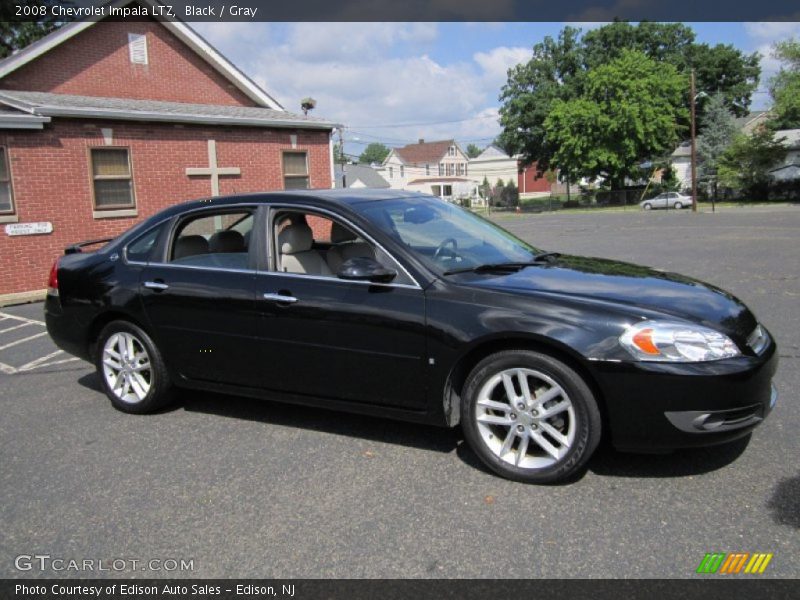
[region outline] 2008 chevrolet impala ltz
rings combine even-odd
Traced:
[[[460,425],[472,449],[495,473],[523,482],[548,482],[567,478],[584,467],[604,434],[621,449],[660,450],[726,442],[750,432],[767,416],[777,399],[772,380],[778,362],[775,342],[747,307],[729,293],[691,278],[631,264],[541,251],[473,213],[433,197],[405,192],[344,190],[249,194],[184,203],[164,210],[93,252],[84,251],[92,242],[69,247],[51,270],[45,313],[49,333],[61,349],[95,363],[105,391],[115,407],[130,414],[152,411],[168,403],[173,387],[218,391],[448,426]]]

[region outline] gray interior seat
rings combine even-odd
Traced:
[[[329,250],[327,254],[327,263],[330,269],[334,273],[338,273],[343,263],[352,258],[363,257],[375,259],[375,255],[372,247],[368,243],[359,240],[353,232],[338,223],[334,222],[331,231],[331,240],[334,245]]]
[[[209,252],[209,243],[202,235],[189,235],[187,236],[179,237],[175,244],[173,260],[176,260],[187,257],[201,254],[205,254]]]
[[[312,249],[313,241],[313,233],[310,227],[304,223],[296,223],[286,226],[278,235],[278,248],[280,255],[279,269],[284,272],[323,276],[333,276],[332,272],[320,254]]]
[[[245,243],[244,236],[236,230],[224,230],[214,233],[210,238],[208,244],[210,253],[230,253],[245,252]]]

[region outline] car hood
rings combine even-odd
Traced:
[[[709,284],[677,274],[628,263],[598,258],[563,255],[553,262],[521,269],[517,272],[474,275],[469,284],[484,288],[521,293],[541,292],[590,300],[599,300],[649,312],[653,311],[714,327],[727,333],[746,337],[756,326],[755,318],[745,305],[730,293]]]

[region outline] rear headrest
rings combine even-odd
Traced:
[[[187,235],[189,236],[179,237],[175,245],[173,259],[177,259],[200,254],[205,254],[209,252],[209,243],[202,235]]]
[[[335,244],[357,240],[357,236],[350,230],[336,222],[333,222],[331,230],[331,242]]]
[[[313,234],[311,228],[306,224],[298,224],[287,225],[278,235],[278,246],[282,254],[294,254],[307,251],[311,249],[313,242]]]
[[[209,251],[213,253],[233,253],[245,251],[245,244],[243,235],[237,231],[233,230],[218,231],[209,238]]]

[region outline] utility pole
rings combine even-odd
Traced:
[[[339,147],[340,161],[342,172],[342,188],[346,189],[345,157],[344,152],[344,140],[343,127],[341,127],[338,132],[339,136]]]
[[[695,71],[693,67],[691,71],[690,86],[690,101],[691,123],[691,176],[692,206],[692,211],[697,213],[697,197],[696,174],[696,115],[695,106],[696,102],[695,81]]]

